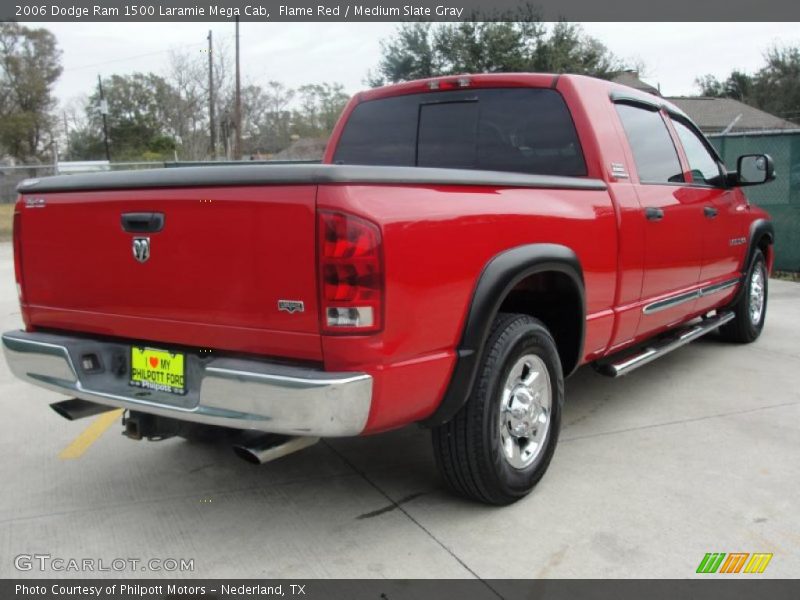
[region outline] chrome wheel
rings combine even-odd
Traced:
[[[766,282],[764,264],[760,262],[755,265],[751,276],[749,288],[749,313],[751,322],[755,327],[760,323],[763,312],[765,300],[765,288]]]
[[[511,369],[502,390],[499,420],[500,443],[504,457],[511,466],[517,469],[522,469],[532,464],[544,448],[550,427],[552,404],[552,391],[550,377],[544,361],[535,354],[528,354],[520,358]]]

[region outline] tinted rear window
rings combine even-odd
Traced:
[[[367,101],[356,106],[345,126],[334,157],[334,162],[344,164],[437,167],[495,170],[552,175],[586,176],[586,167],[575,127],[565,102],[558,92],[548,89],[486,89],[424,93]]]

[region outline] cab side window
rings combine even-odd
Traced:
[[[677,152],[665,122],[658,111],[622,103],[615,105],[633,153],[640,181],[647,184],[681,183],[685,181]]]
[[[721,171],[717,161],[695,131],[680,121],[673,119],[673,123],[687,158],[692,175],[693,183],[714,186],[721,184]]]

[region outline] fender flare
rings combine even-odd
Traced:
[[[570,248],[559,244],[537,243],[515,247],[493,257],[484,267],[476,284],[458,348],[456,362],[448,387],[436,411],[422,422],[423,426],[438,426],[452,419],[466,402],[472,390],[481,361],[485,343],[500,307],[510,291],[522,280],[534,274],[544,272],[557,272],[567,275],[571,280],[580,298],[580,309],[579,338],[574,366],[565,376],[571,373],[580,362],[585,334],[585,297],[583,272],[578,257]]]
[[[774,228],[773,224],[769,219],[759,218],[752,222],[749,229],[748,247],[742,264],[740,280],[743,282],[739,287],[736,293],[727,306],[729,308],[734,307],[739,301],[745,290],[744,280],[749,270],[756,249],[757,249],[762,238],[766,237],[771,245],[774,243]]]
[[[771,220],[760,218],[752,222],[749,229],[748,249],[743,266],[743,271],[746,271],[749,266],[755,251],[758,247],[758,245],[762,238],[766,236],[770,244],[774,244],[774,227]]]

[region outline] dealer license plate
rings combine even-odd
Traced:
[[[131,350],[131,376],[129,382],[131,386],[181,395],[186,394],[185,375],[185,354],[145,347],[133,346]]]

